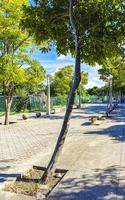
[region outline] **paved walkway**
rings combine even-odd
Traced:
[[[63,151],[57,164],[57,167],[64,168],[69,170],[67,174],[53,191],[48,198],[50,200],[100,200],[107,199],[112,200],[121,199],[125,200],[125,135],[124,137],[125,129],[125,109],[120,108],[112,113],[113,118],[103,121],[99,121],[94,125],[90,125],[88,121],[91,115],[95,115],[95,112],[100,112],[104,111],[104,106],[93,106],[87,108],[84,110],[74,110],[68,136]],[[35,164],[44,166],[47,165],[54,147],[57,136],[61,126],[64,114],[62,113],[48,119],[43,116],[41,119],[36,119],[31,116],[31,117],[28,121],[24,122],[19,118],[16,123],[7,127],[0,125],[0,176],[1,188],[6,181],[14,178],[20,173]],[[0,200],[34,200],[35,198],[26,197],[2,192],[0,192]],[[11,119],[15,121],[15,118]]]
[[[64,166],[69,169],[69,171],[58,186],[53,191],[48,199],[51,200],[113,200],[125,200],[125,109],[119,108],[112,113],[112,118],[109,119],[101,123],[98,130],[92,130],[84,135],[80,132],[76,132],[72,138],[72,142],[67,138],[67,142],[71,144],[71,145],[64,148],[62,156],[60,157],[59,166],[62,167]]]
[[[0,172],[12,172],[16,171],[15,168],[19,168],[18,173],[24,165],[24,169],[33,163],[38,162],[38,157],[42,165],[46,164],[47,158],[45,162],[43,158],[48,156],[48,160],[56,141],[58,135],[62,124],[64,113],[58,113],[54,115],[49,118],[46,118],[44,112],[41,118],[35,118],[35,113],[31,113],[27,121],[22,120],[20,115],[11,117],[12,124],[8,126],[0,125]],[[104,107],[100,106],[96,108],[96,106],[92,106],[85,109],[85,111],[81,110],[74,110],[72,117],[71,124],[68,137],[71,137],[74,133],[83,131],[88,130],[88,127],[80,126],[84,123],[88,123],[90,116],[95,114],[95,111],[99,112],[104,110]],[[3,121],[3,118],[0,118],[0,121]],[[89,127],[90,131],[92,127]],[[0,177],[0,183],[2,180]]]

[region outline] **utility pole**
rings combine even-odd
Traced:
[[[47,77],[47,115],[50,116],[50,78],[48,74]]]

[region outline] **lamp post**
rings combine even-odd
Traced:
[[[49,117],[50,113],[50,78],[48,74],[47,76],[47,114]]]
[[[110,110],[112,107],[112,82],[113,76],[111,75],[107,78],[109,85],[109,100],[107,106],[107,112],[106,110],[107,115],[107,117]]]
[[[109,105],[110,109],[112,106],[112,78],[114,77],[110,76],[109,85]]]

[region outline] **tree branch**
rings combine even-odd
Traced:
[[[31,37],[28,35],[24,40],[20,41],[18,45],[13,49],[13,53],[17,51],[18,50],[20,46],[22,46],[25,41],[29,39],[27,38]]]

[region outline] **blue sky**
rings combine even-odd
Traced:
[[[34,60],[35,59],[39,60],[46,70],[48,74],[52,74],[60,68],[66,66],[70,64],[74,65],[74,60],[70,54],[67,54],[67,56],[62,55],[58,56],[55,49],[54,48],[48,53],[42,53],[41,51],[37,51],[31,56]],[[93,67],[89,66],[85,64],[81,64],[81,70],[87,72],[88,72],[89,77],[88,84],[86,87],[86,88],[90,88],[91,87],[96,86],[100,87],[104,85],[104,84],[99,78],[98,72],[99,66]]]

